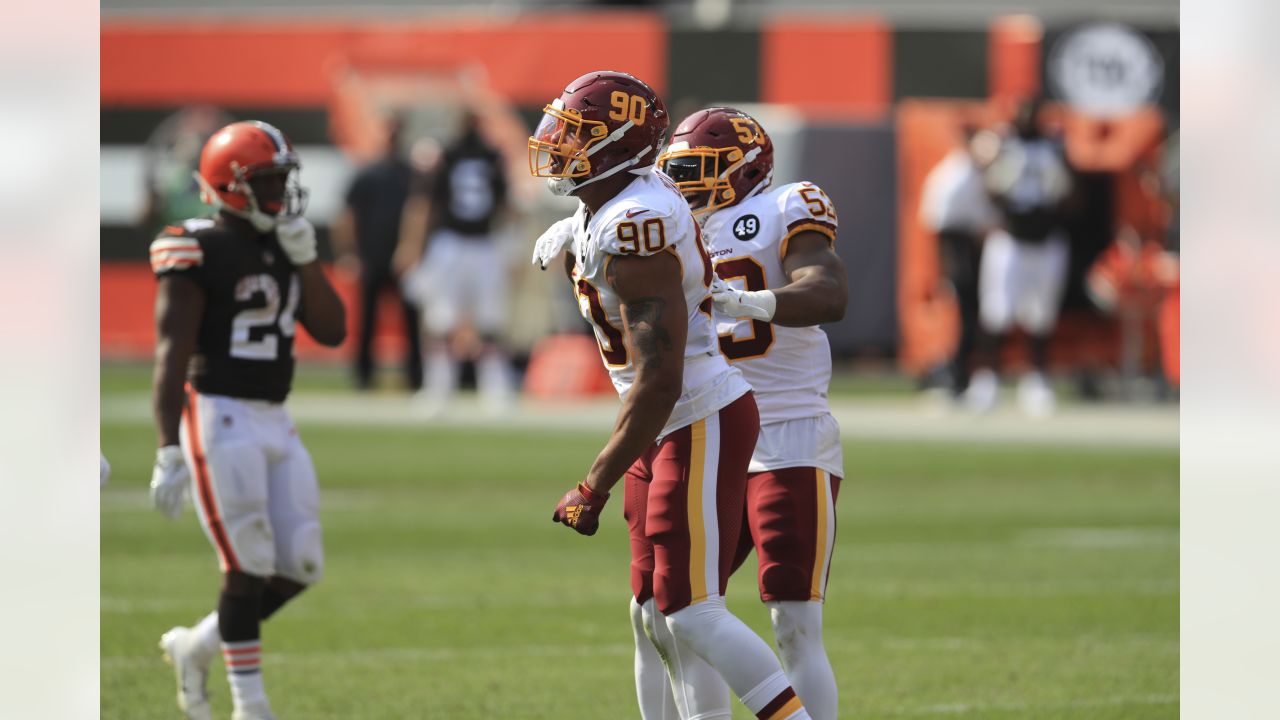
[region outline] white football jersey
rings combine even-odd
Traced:
[[[812,183],[802,182],[777,187],[718,211],[705,218],[703,228],[718,275],[727,283],[743,290],[756,291],[786,286],[789,282],[781,264],[791,237],[803,231],[816,231],[835,241],[838,220],[833,204],[822,190]],[[831,370],[831,354],[826,334],[817,326],[794,328],[751,319],[737,319],[715,312],[720,349],[733,366],[740,369],[754,390],[762,425],[829,414],[827,396]]]
[[[751,389],[740,372],[729,365],[718,349],[710,302],[711,262],[701,237],[701,232],[686,203],[669,178],[657,170],[640,176],[591,216],[581,202],[574,216],[574,245],[575,263],[572,277],[582,315],[592,324],[606,368],[619,395],[625,398],[635,379],[635,367],[624,344],[621,302],[605,277],[610,258],[622,255],[646,256],[669,251],[679,259],[683,272],[683,287],[688,323],[682,391],[661,436],[715,413]]]

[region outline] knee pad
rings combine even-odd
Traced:
[[[814,643],[822,645],[822,604],[817,602],[801,601],[773,601],[766,604],[769,610],[777,644],[781,653],[785,656],[798,647]]]
[[[672,639],[664,617],[656,610],[656,600],[650,598],[641,607],[642,626],[644,631],[666,663],[670,650],[669,645]]]
[[[634,636],[637,643],[646,642],[652,643],[652,628],[651,624],[646,622],[644,609],[642,604],[633,597],[630,601],[630,617]]]
[[[223,519],[223,526],[235,557],[235,563],[240,571],[246,574],[259,577],[268,577],[276,573],[276,559],[274,534],[266,510],[262,509],[245,512],[242,508],[235,516]]]
[[[683,641],[696,647],[703,642],[712,641],[718,630],[717,625],[731,617],[728,613],[723,596],[715,596],[703,601],[686,607],[678,611],[662,616],[671,634]]]
[[[323,577],[324,561],[321,526],[318,520],[310,520],[290,529],[288,538],[281,538],[276,574],[304,585],[313,585]]]
[[[1006,301],[986,299],[980,302],[979,313],[979,324],[984,331],[991,334],[1003,334],[1010,330],[1014,322],[1014,309]]]
[[[662,616],[657,612],[652,598],[641,604],[633,597],[630,606],[632,625],[636,643],[647,643],[655,649],[663,662],[667,664],[669,651],[664,642],[664,637],[656,623],[664,623]]]

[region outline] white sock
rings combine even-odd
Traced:
[[[477,361],[477,383],[480,397],[490,411],[501,411],[510,405],[514,394],[513,383],[507,360],[501,352],[495,349],[490,349],[483,353]]]
[[[642,720],[679,720],[679,714],[675,706],[667,671],[658,648],[649,635],[644,618],[644,611],[633,597],[630,603],[630,614],[636,650],[634,664],[637,696]],[[651,606],[652,599],[645,604]]]
[[[435,341],[426,356],[424,390],[426,398],[433,402],[442,403],[446,402],[455,390],[458,383],[459,373],[458,362],[449,354],[444,341]]]
[[[822,629],[822,603],[810,601],[776,601],[765,603],[769,608],[777,644],[784,668],[793,688],[814,720],[833,720],[837,717],[838,699],[835,678],[823,644]]]
[[[723,596],[717,595],[666,616],[667,624],[673,634],[715,668],[747,708],[757,716],[781,697],[792,694],[790,684],[777,658],[767,644],[739,619],[727,610]],[[787,712],[781,715],[783,707],[774,708],[764,720],[807,720],[808,716],[799,702],[790,702],[785,705]]]
[[[664,680],[669,679],[667,693],[674,696],[675,708],[683,720],[731,720],[732,716],[729,687],[717,671],[693,650],[673,635],[664,618],[656,609],[656,600],[650,599],[640,608],[647,637],[665,662]]]
[[[243,707],[247,705],[260,705],[267,702],[261,672],[261,640],[237,641],[222,643],[224,661],[235,707]]]
[[[215,611],[208,614],[192,627],[189,637],[190,650],[195,659],[204,664],[208,664],[219,650],[221,641],[218,624],[218,613]]]

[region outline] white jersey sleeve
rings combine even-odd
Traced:
[[[631,200],[609,210],[607,217],[602,217],[600,226],[599,249],[608,255],[626,255],[649,256],[667,250],[683,239],[677,231],[681,225],[679,216],[664,207],[644,207]]]
[[[838,217],[834,204],[823,190],[816,184],[809,182],[800,182],[783,186],[775,191],[784,230],[784,234],[779,243],[778,254],[779,259],[786,258],[790,239],[801,232],[812,231],[826,236],[833,247],[836,239],[838,227]]]

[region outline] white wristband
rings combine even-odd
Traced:
[[[156,463],[162,467],[169,467],[184,462],[181,448],[177,445],[169,445],[158,448],[156,455]]]
[[[766,316],[763,320],[771,321],[776,311],[776,296],[771,290],[763,290],[761,291],[749,291],[743,292],[741,296],[742,300],[745,304],[749,304],[763,310]]]

